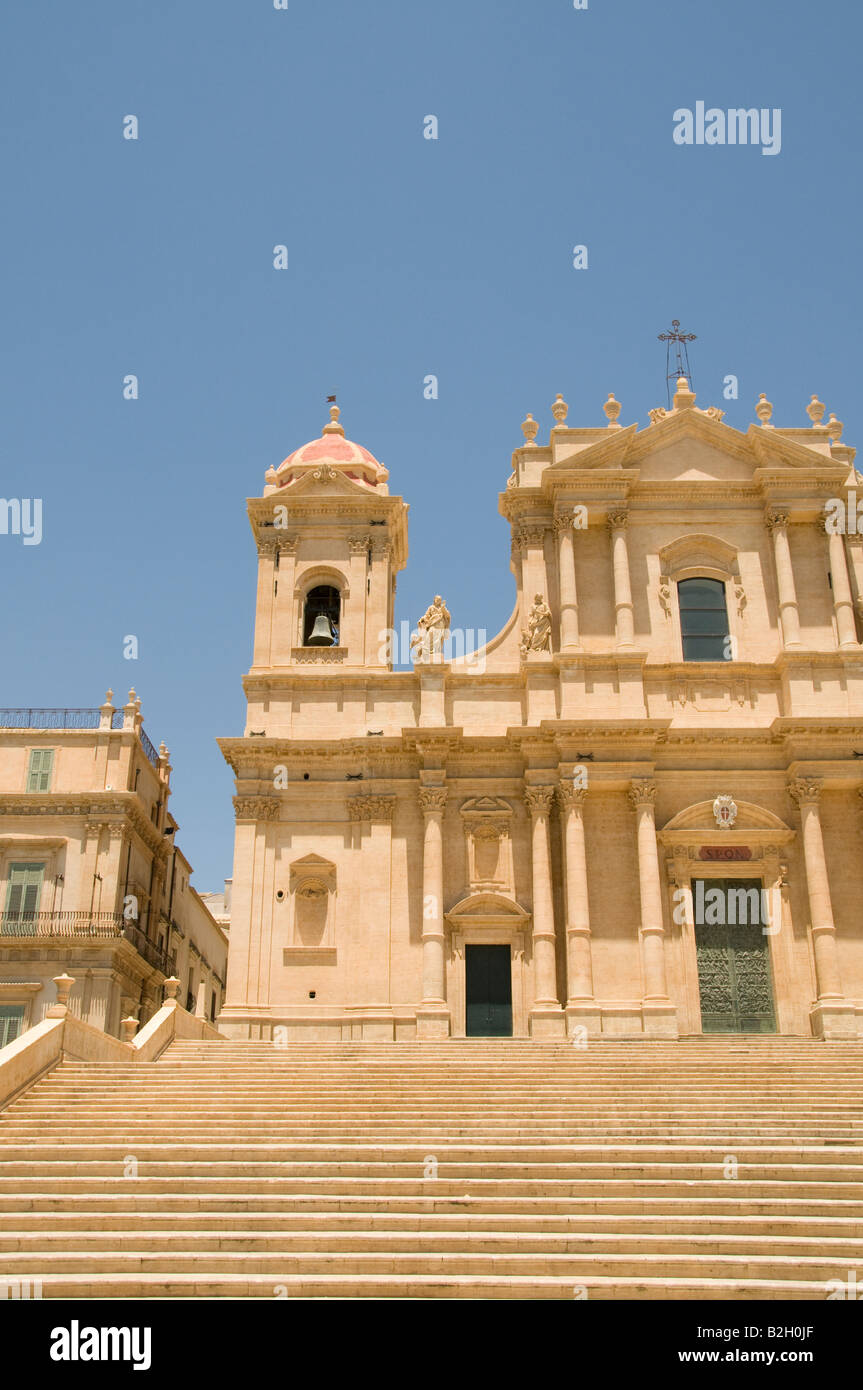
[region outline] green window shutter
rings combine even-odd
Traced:
[[[6,909],[7,916],[26,920],[38,911],[44,874],[45,864],[11,864],[7,894]]]
[[[23,1029],[25,1010],[24,1006],[12,1005],[1,1005],[0,1010],[0,1048],[15,1040]]]
[[[49,790],[54,754],[54,749],[32,749],[30,755],[27,786],[27,790],[31,792],[43,792]]]

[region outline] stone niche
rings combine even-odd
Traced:
[[[336,869],[334,864],[312,853],[290,865],[290,919],[289,938],[291,951],[315,951],[332,949],[335,945],[334,932]]]
[[[468,882],[468,893],[495,892],[514,897],[514,873],[511,829],[512,809],[508,802],[495,797],[483,796],[466,801],[460,809],[465,836]]]

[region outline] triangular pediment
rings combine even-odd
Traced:
[[[668,440],[656,439],[656,446],[639,461],[639,481],[665,482],[708,483],[726,482],[747,483],[752,481],[757,462],[749,448],[726,448],[718,441],[705,439],[700,433]]]
[[[512,814],[512,809],[509,803],[497,797],[481,796],[467,801],[459,808],[462,814],[480,813],[497,814]]]

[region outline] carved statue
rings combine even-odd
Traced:
[[[414,661],[422,661],[440,657],[444,641],[450,626],[451,616],[441,596],[436,595],[432,604],[418,621],[417,628],[411,639],[411,651]]]
[[[528,625],[523,631],[521,642],[521,651],[523,655],[530,651],[551,651],[551,628],[552,618],[551,611],[541,594],[537,594],[532,608],[528,616]]]

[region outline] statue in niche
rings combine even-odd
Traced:
[[[521,642],[521,652],[524,656],[529,651],[551,651],[551,631],[552,619],[551,610],[545,602],[542,594],[536,594],[534,604],[529,613],[527,626],[523,631]]]
[[[441,596],[436,595],[432,604],[418,621],[417,628],[411,639],[411,653],[414,661],[426,661],[432,659],[440,659],[444,642],[450,628],[451,616]]]

